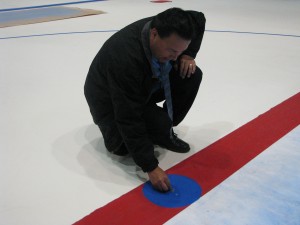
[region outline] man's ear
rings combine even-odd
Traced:
[[[151,37],[153,37],[153,38],[157,36],[158,34],[158,32],[156,28],[152,28],[150,31]]]

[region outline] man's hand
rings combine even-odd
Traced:
[[[151,183],[152,183],[153,187],[159,191],[164,192],[166,192],[172,189],[171,188],[170,182],[166,174],[160,167],[155,167],[157,168],[150,172],[148,172],[148,174],[149,178]]]
[[[191,57],[187,55],[182,55],[179,60],[179,73],[182,78],[188,77],[188,78],[195,72],[196,68],[196,64],[194,58]]]

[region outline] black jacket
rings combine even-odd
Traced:
[[[151,66],[147,59],[142,45],[141,34],[144,25],[154,17],[151,17],[140,20],[129,25],[117,32],[106,41],[94,59],[90,67],[86,80],[84,89],[86,98],[95,123],[109,124],[110,121],[115,121],[126,145],[132,156],[136,164],[142,168],[145,172],[151,171],[157,167],[158,162],[154,154],[153,144],[147,135],[147,131],[142,116],[145,105],[150,97],[152,85],[155,81],[152,78]],[[202,13],[194,11],[188,11],[192,17],[196,33],[196,37],[191,42],[188,48],[183,54],[189,55],[195,58],[201,44],[205,27],[205,18]]]

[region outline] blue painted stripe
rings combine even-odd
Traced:
[[[46,5],[32,6],[16,8],[14,8],[0,9],[0,13],[1,12],[15,11],[20,10],[33,9],[42,8],[51,7],[67,5],[76,4],[80,4],[93,2],[106,1],[104,0],[86,0],[84,1],[69,2],[65,3],[50,4]]]
[[[80,8],[60,7],[51,7],[49,8],[42,8],[34,10],[27,10],[8,12],[4,12],[0,13],[0,24],[3,25],[14,22],[25,21],[36,19],[41,19],[51,17],[51,18],[56,17],[70,17],[78,15],[79,12],[80,14],[82,10]]]
[[[28,35],[19,36],[1,37],[0,36],[0,40],[14,39],[23,38],[37,37],[50,36],[67,35],[76,34],[80,34],[99,33],[116,32],[120,30],[96,30],[94,31],[86,31],[70,32],[52,33]],[[300,38],[300,35],[286,34],[271,33],[253,32],[236,31],[232,31],[228,30],[229,31],[223,30],[207,30],[204,32],[208,32],[227,33],[241,34],[256,35],[265,35],[272,36],[289,37]]]
[[[261,35],[279,36],[291,37],[295,37],[299,38],[300,36],[300,35],[286,34],[271,33],[257,32],[238,31],[224,30],[204,30],[207,32],[212,32],[227,33],[231,33],[244,34]]]
[[[0,40],[14,39],[23,38],[37,37],[50,36],[66,35],[77,34],[81,34],[98,33],[104,33],[108,32],[108,33],[112,32],[116,32],[119,30],[100,30],[98,31],[86,31],[70,32],[53,33],[46,34],[42,34],[28,35],[19,36],[5,37],[0,38]]]

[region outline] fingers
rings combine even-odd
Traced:
[[[161,192],[166,192],[170,190],[171,190],[171,185],[167,175],[166,174],[161,168],[157,167],[156,169],[148,173],[149,177],[150,180],[152,184],[155,189]]]
[[[196,69],[196,65],[194,61],[195,60],[181,60],[180,67],[180,76],[184,79],[185,77],[189,77],[188,78],[194,73]]]
[[[167,192],[171,190],[171,186],[170,188],[166,183],[163,182],[158,185],[154,186],[155,189],[161,192]]]
[[[165,180],[161,182],[161,186],[160,191],[165,192],[169,191],[170,189],[171,191],[171,186],[168,178],[165,179]]]
[[[192,74],[194,74],[196,67],[196,65],[191,63],[190,62],[187,74],[188,79]]]
[[[156,181],[158,182],[152,184],[155,189],[161,192],[167,192],[171,190],[171,187],[170,182],[168,178],[169,177],[165,177],[161,180]]]
[[[172,190],[172,188],[169,178],[168,180],[168,176],[166,180],[166,185],[168,189],[166,190],[168,191]]]

